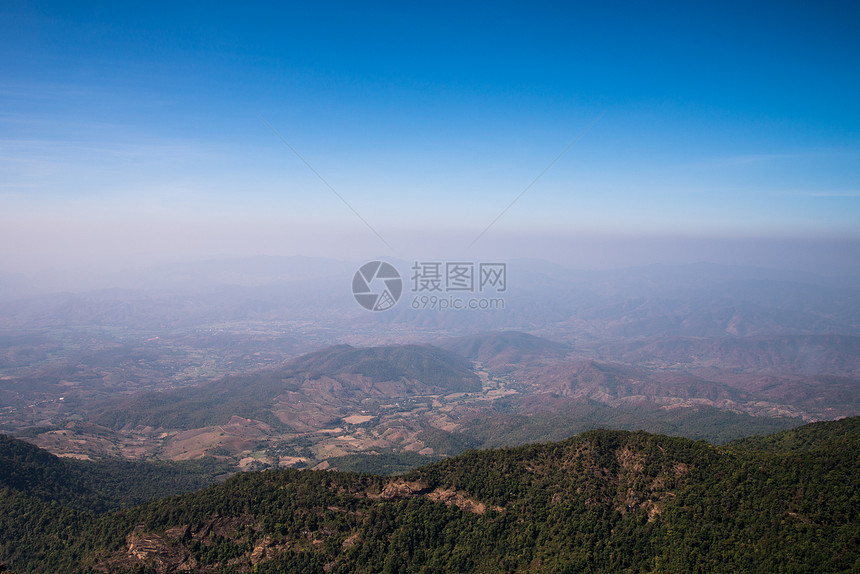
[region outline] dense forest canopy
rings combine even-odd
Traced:
[[[212,464],[127,467],[62,460],[14,439],[2,438],[0,561],[21,572],[169,572],[180,568],[200,572],[515,572],[524,570],[614,572],[664,571],[668,572],[719,571],[849,572],[860,566],[860,417],[814,424],[769,436],[746,439],[723,446],[643,432],[588,431],[565,441],[494,450],[472,451],[393,477],[365,474],[288,469],[241,474],[195,492],[155,500],[130,508],[129,503],[160,496],[159,489],[139,490],[141,483],[161,483],[162,492],[188,485],[217,470]]]

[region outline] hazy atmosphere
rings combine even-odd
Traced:
[[[54,2],[2,0],[0,4],[0,572],[17,574],[325,572],[331,574],[490,572],[745,572],[860,572],[860,9],[857,2],[520,2],[398,3]]]
[[[304,255],[358,261],[379,257],[539,258],[583,269],[700,262],[794,268],[837,274],[860,272],[860,107],[860,36],[856,34],[857,8],[853,3],[722,3],[708,7],[690,3],[458,4],[301,3],[235,5],[206,3],[8,2],[0,6],[0,237],[0,271],[23,273],[48,287],[59,270],[56,287],[110,286],[113,271],[158,263],[259,255]],[[76,269],[90,283],[68,280]]]

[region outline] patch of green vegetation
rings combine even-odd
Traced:
[[[453,433],[429,426],[417,435],[417,439],[421,441],[425,446],[433,449],[434,453],[441,455],[445,455],[452,456],[468,450],[480,447],[481,443],[477,440],[466,434],[462,433]]]
[[[360,453],[347,455],[328,459],[329,464],[335,469],[342,472],[351,472],[372,474],[386,476],[404,473],[418,467],[438,461],[442,457],[434,456],[426,456],[411,452],[393,452],[376,454]]]
[[[490,448],[560,440],[584,431],[601,428],[628,430],[641,430],[674,436],[682,436],[696,440],[706,440],[715,444],[723,444],[741,437],[778,432],[795,427],[803,423],[802,419],[757,417],[747,414],[721,410],[712,407],[682,408],[667,410],[651,407],[630,408],[622,407],[612,407],[596,404],[573,404],[563,412],[538,413],[530,416],[504,412],[503,402],[497,415],[474,420],[463,429],[464,442],[470,442],[477,447]]]
[[[84,461],[57,457],[24,441],[0,434],[0,488],[9,488],[30,497],[99,513],[133,506],[148,500],[197,490],[215,482],[217,477],[230,471],[230,465],[208,458],[189,461],[146,462],[121,459],[103,459],[96,461]]]
[[[730,442],[727,446],[745,450],[765,452],[780,454],[794,453],[823,448],[826,445],[843,438],[849,440],[860,432],[860,417],[853,417],[840,420],[821,422],[802,426],[782,432],[765,436],[750,436]]]
[[[43,433],[59,430],[62,427],[50,426],[34,426],[21,429],[15,429],[15,436],[21,438],[31,438]],[[0,430],[4,430],[1,427]]]

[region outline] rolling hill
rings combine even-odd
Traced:
[[[488,368],[498,372],[509,371],[522,364],[534,362],[541,359],[560,359],[569,355],[574,350],[570,346],[517,331],[499,331],[448,339],[438,343],[441,348],[458,353],[472,361],[478,361],[485,364]]]
[[[366,397],[389,399],[438,392],[465,392],[481,390],[480,380],[471,370],[471,365],[462,357],[434,347],[416,345],[362,348],[341,345],[301,356],[276,369],[240,376],[233,376],[196,386],[160,393],[147,393],[129,398],[107,401],[97,406],[91,416],[95,422],[110,428],[143,427],[190,429],[227,423],[235,416],[258,420],[275,428],[286,428],[307,422],[295,420],[293,406],[300,403],[312,403],[324,409],[360,404]],[[337,413],[332,409],[331,417],[337,418]]]

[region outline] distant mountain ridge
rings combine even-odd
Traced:
[[[518,331],[500,331],[467,336],[444,340],[438,343],[441,348],[455,352],[473,361],[479,361],[494,369],[504,369],[526,361],[542,358],[548,358],[557,359],[565,357],[571,353],[573,348],[568,345],[556,342]]]
[[[473,392],[481,389],[480,382],[473,372],[468,361],[438,348],[427,345],[409,345],[362,348],[355,348],[348,345],[339,345],[313,353],[307,354],[291,361],[288,365],[307,378],[315,378],[348,374],[361,375],[369,378],[376,382],[395,381],[401,379],[416,380],[430,387],[436,387],[451,392]]]
[[[698,368],[717,367],[724,369],[741,369],[762,372],[807,374],[812,375],[825,373],[845,376],[860,375],[860,336],[832,335],[792,335],[761,337],[723,337],[717,338],[665,337],[607,343],[597,350],[604,356],[629,363],[651,366],[666,366],[679,365]]]

